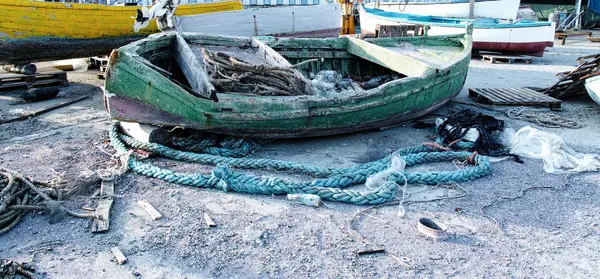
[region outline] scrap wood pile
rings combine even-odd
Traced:
[[[42,211],[50,214],[51,220],[57,220],[61,218],[65,215],[81,218],[95,218],[96,214],[80,214],[63,207],[57,199],[57,191],[50,187],[45,183],[33,180],[15,172],[0,168],[0,235],[9,231],[17,225],[25,214],[31,211]]]
[[[313,95],[314,91],[310,85],[310,81],[294,68],[300,64],[293,65],[290,67],[278,67],[272,66],[251,64],[239,58],[234,57],[219,51],[212,51],[202,48],[204,62],[208,65],[207,71],[215,88],[221,92],[226,92],[247,93],[259,95],[276,96],[284,96]],[[309,60],[304,62],[313,62]]]
[[[596,54],[580,57],[577,59],[578,67],[571,71],[563,72],[557,74],[559,81],[550,87],[541,92],[555,98],[560,99],[575,97],[582,94],[586,94],[585,84],[585,80],[590,77],[600,75],[600,54]]]

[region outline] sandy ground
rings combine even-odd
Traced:
[[[446,278],[502,277],[557,278],[589,278],[600,272],[600,174],[594,173],[569,176],[543,173],[541,161],[526,160],[523,165],[508,161],[493,164],[492,175],[461,185],[468,193],[465,197],[434,202],[418,202],[461,194],[455,184],[438,187],[410,186],[405,218],[397,217],[397,206],[369,211],[352,225],[370,242],[386,247],[388,254],[357,256],[355,251],[368,245],[351,237],[347,229],[349,220],[364,207],[329,202],[317,209],[290,203],[282,197],[241,194],[187,188],[132,174],[125,174],[116,185],[116,201],[112,211],[110,232],[92,235],[88,220],[66,218],[52,225],[44,215],[30,214],[12,231],[0,237],[0,258],[32,262],[41,278],[398,278],[409,277]],[[80,191],[67,199],[65,205],[75,209],[87,204],[91,194],[100,184],[84,184],[75,178],[107,165],[111,158],[102,151],[110,121],[103,107],[100,85],[93,70],[85,73],[69,72],[71,86],[64,88],[59,99],[33,104],[10,105],[13,101],[0,98],[0,116],[46,106],[52,103],[87,95],[90,99],[27,121],[1,125],[0,136],[0,164],[42,180],[66,178],[68,185],[79,185]],[[265,147],[252,156],[336,166],[345,166],[377,159],[399,148],[417,145],[427,140],[430,131],[405,125],[386,130],[307,140],[279,141]],[[536,58],[533,64],[488,64],[473,58],[466,84],[458,100],[468,101],[466,87],[497,87],[548,86],[556,81],[555,73],[572,69],[577,57],[598,52],[600,44],[591,44],[581,37],[568,40],[566,45],[548,49],[543,58]],[[507,119],[501,111],[484,111],[507,121],[507,125],[515,129],[529,125],[561,135],[569,145],[581,152],[600,153],[600,107],[587,98],[564,102],[561,115],[574,118],[586,124],[586,128],[575,130],[542,128],[526,122]],[[448,225],[451,237],[447,241],[435,242],[418,234],[415,223],[419,217],[434,218]],[[527,190],[521,198],[503,201],[485,210],[502,224],[504,233],[480,211],[481,207],[507,196],[516,198],[522,190],[535,186],[550,186],[561,190],[539,189]],[[153,222],[137,204],[137,200],[148,200],[164,215],[163,219]],[[129,260],[127,264],[117,265],[110,251],[112,246],[119,246]],[[454,164],[438,164],[417,167],[412,170],[456,169]],[[54,133],[43,138],[19,142],[15,137],[48,132]],[[208,212],[219,226],[207,229],[202,216]],[[434,113],[443,115],[461,106],[451,103]],[[176,169],[195,170],[194,165],[182,165]]]

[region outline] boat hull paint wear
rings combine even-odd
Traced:
[[[269,96],[234,93],[217,93],[218,102],[197,97],[156,71],[146,58],[168,57],[174,41],[173,36],[182,36],[186,42],[195,48],[213,45],[243,47],[247,49],[248,44],[257,45],[257,38],[220,36],[186,33],[175,35],[171,33],[157,34],[115,50],[109,59],[105,84],[105,103],[111,117],[117,120],[132,121],[163,126],[177,126],[230,135],[259,138],[290,138],[322,136],[355,132],[392,125],[426,114],[438,108],[459,94],[466,79],[471,53],[471,33],[459,35],[370,39],[366,41],[348,37],[321,39],[311,39],[260,37],[262,42],[283,57],[277,61],[286,60],[290,65],[320,56],[325,59],[304,65],[302,71],[313,72],[328,69],[332,69],[350,76],[370,74],[365,67],[383,67],[405,76],[370,89],[343,92],[331,95]]]
[[[95,4],[84,4],[49,2],[25,0],[0,0],[0,64],[10,64],[93,56],[101,54],[108,54],[111,50],[148,35],[159,31],[155,21],[151,21],[148,27],[137,33],[133,30],[134,17],[139,6],[110,6]],[[175,14],[180,16],[243,9],[242,3],[238,1],[225,1],[221,2],[183,5],[177,7]]]
[[[365,8],[361,7],[359,12],[361,20],[361,33],[368,35],[374,35],[377,25],[422,24],[431,26],[428,32],[429,35],[440,35],[459,34],[464,33],[464,25],[468,22],[473,22],[474,27],[473,32],[473,50],[479,50],[505,52],[511,52],[535,56],[542,57],[546,47],[553,47],[554,43],[554,23],[540,22],[526,22],[510,24],[492,24],[484,20],[475,21],[463,19],[444,18],[440,17],[417,16],[399,13],[387,12],[375,9]]]
[[[393,12],[397,12],[420,15],[427,15],[445,17],[469,17],[469,0],[441,0],[435,1],[413,0],[400,0],[394,3],[386,2],[380,2],[379,9]],[[475,0],[474,17],[480,18],[515,19],[520,5],[521,0]],[[376,1],[367,1],[367,7],[375,8],[375,3],[368,3]]]
[[[283,6],[264,8],[246,8],[245,10],[224,12],[210,14],[175,17],[175,27],[180,32],[189,32],[235,36],[254,36],[265,35],[281,37],[335,37],[339,36],[342,24],[341,7],[336,3],[305,6]]]

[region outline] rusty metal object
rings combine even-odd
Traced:
[[[419,232],[429,237],[436,241],[441,240],[448,238],[447,230],[447,226],[440,222],[427,218],[420,218],[418,221],[417,228]]]

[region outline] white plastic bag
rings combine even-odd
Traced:
[[[544,171],[551,173],[580,172],[595,171],[600,170],[600,156],[596,154],[584,154],[576,152],[565,144],[561,137],[552,133],[544,132],[526,125],[518,131],[511,137],[509,142],[507,137],[510,137],[510,131],[505,132],[504,139],[510,144],[506,145],[510,149],[509,153],[524,157],[536,159],[542,159],[544,163]]]

